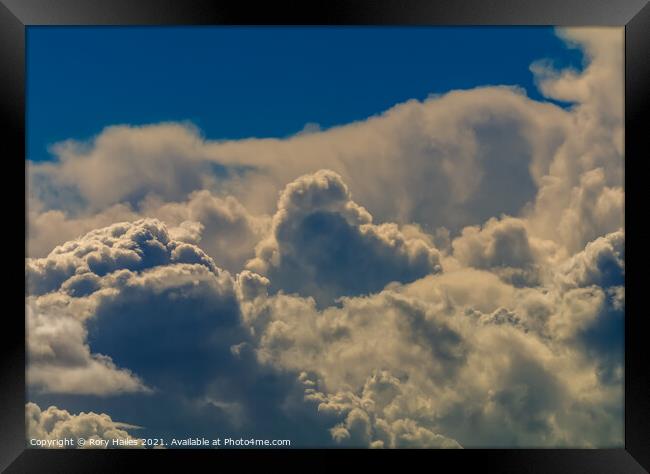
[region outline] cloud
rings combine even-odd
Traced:
[[[624,234],[622,230],[598,238],[592,242],[588,243],[584,250],[576,254],[561,265],[555,275],[554,282],[563,294],[562,309],[551,322],[564,337],[585,336],[583,342],[588,346],[596,344],[593,357],[600,357],[616,354],[622,371],[623,311],[625,303],[624,290]]]
[[[196,128],[189,124],[166,123],[154,126],[137,127],[117,126],[108,127],[88,145],[70,140],[55,145],[51,151],[60,159],[57,163],[32,164],[34,182],[30,189],[37,193],[49,193],[48,200],[57,200],[62,196],[54,190],[60,189],[72,196],[76,196],[91,208],[100,209],[121,202],[136,202],[152,192],[174,200],[184,199],[191,191],[204,188],[218,178],[219,173],[227,173],[226,168],[220,168],[207,159],[203,142]]]
[[[170,239],[166,228],[157,220],[143,219],[133,223],[123,222],[92,231],[81,237],[57,247],[45,258],[28,258],[26,274],[30,295],[41,295],[61,288],[65,282],[67,293],[73,294],[81,288],[88,288],[87,284],[91,279],[104,276],[118,269],[126,269],[136,271],[171,263],[197,263],[216,271],[215,263],[200,249],[193,245]]]
[[[239,328],[238,306],[233,289],[232,277],[226,273],[215,274],[203,265],[163,265],[137,274],[125,269],[106,277],[106,284],[112,291],[98,298],[93,318],[88,321],[91,345],[95,350],[114,355],[116,361],[132,369],[160,391],[180,386],[189,394],[201,391],[210,380],[210,373],[216,374],[232,371],[233,359],[229,346],[245,341],[245,335]]]
[[[54,398],[77,407],[87,407],[90,400],[99,400],[112,413],[146,426],[150,436],[178,436],[179,432],[207,436],[214,433],[214,426],[222,426],[229,434],[278,438],[288,433],[305,431],[295,443],[321,443],[327,432],[321,435],[312,413],[300,414],[300,408],[287,416],[284,404],[301,392],[295,377],[258,364],[251,349],[254,341],[247,327],[243,326],[233,276],[219,267],[196,246],[172,239],[168,228],[155,218],[110,225],[57,247],[48,257],[27,261],[28,279],[35,290],[27,298],[29,361],[27,375],[30,397],[40,403]],[[160,418],[160,412],[174,412],[168,419]],[[304,423],[315,428],[311,434]]]
[[[266,279],[247,274],[240,279],[244,319],[258,341],[256,352],[259,362],[299,375],[305,389],[305,401],[317,404],[317,412],[329,422],[332,439],[346,446],[407,447],[410,440],[423,446],[453,447],[538,446],[618,446],[622,441],[622,387],[615,377],[605,380],[607,366],[576,343],[576,336],[602,318],[603,292],[596,287],[565,291],[555,287],[517,288],[484,271],[463,269],[393,286],[370,296],[344,298],[340,307],[317,308],[313,299],[281,294],[268,295]]]
[[[57,246],[85,234],[94,229],[105,227],[117,222],[136,220],[140,217],[126,204],[116,204],[96,213],[86,216],[71,216],[68,211],[57,209],[43,210],[41,205],[37,201],[31,200],[28,207],[29,224],[27,232],[27,239],[28,255],[33,258],[45,257]]]
[[[580,72],[570,69],[558,71],[541,62],[532,64],[531,68],[537,76],[538,85],[543,93],[548,97],[564,101],[580,103],[584,107],[593,109],[593,116],[606,120],[612,120],[616,122],[622,118],[623,108],[623,94],[621,89],[615,93],[611,88],[622,87],[623,62],[622,45],[624,28],[605,28],[575,27],[573,28],[561,28],[555,31],[570,47],[579,48],[585,53],[586,65],[585,70]]]
[[[185,201],[165,201],[153,194],[149,194],[134,206],[128,203],[116,204],[96,213],[73,213],[56,210],[42,211],[41,206],[35,203],[35,209],[30,209],[30,225],[28,235],[28,253],[32,258],[45,257],[57,246],[77,238],[95,229],[105,227],[118,222],[139,220],[145,218],[155,218],[166,224],[172,239],[193,244],[201,244],[201,248],[223,268],[235,272],[241,270],[247,260],[254,256],[254,247],[268,227],[270,218],[266,216],[252,216],[238,200],[231,196],[220,197],[207,190],[200,190],[189,194]]]
[[[116,224],[96,230],[56,248],[46,258],[27,260],[27,279],[30,291],[27,301],[27,314],[29,359],[28,378],[31,384],[45,392],[104,394],[152,390],[130,370],[118,368],[113,358],[91,351],[88,341],[88,325],[102,323],[101,316],[109,306],[121,306],[121,310],[112,316],[113,345],[123,344],[130,330],[154,336],[154,326],[146,328],[145,316],[157,318],[173,307],[176,316],[186,318],[175,323],[188,323],[193,317],[194,331],[206,331],[209,327],[216,328],[228,321],[234,324],[237,309],[230,275],[216,267],[213,261],[196,246],[171,239],[166,227],[157,220],[149,219]],[[163,344],[178,334],[167,331],[150,340]],[[124,324],[123,334],[116,332],[118,322]],[[201,325],[197,314],[210,324]],[[195,344],[192,340],[178,339],[185,344]],[[154,303],[160,306],[159,312],[152,311]],[[149,345],[132,347],[140,351]],[[166,352],[160,347],[160,356]]]
[[[617,385],[623,383],[624,359],[624,321],[625,297],[624,232],[620,230],[598,238],[588,244],[583,251],[579,252],[562,265],[556,277],[556,284],[566,290],[566,295],[572,295],[562,319],[557,322],[567,333],[573,343],[582,347],[598,364],[599,375],[603,383]]]
[[[564,285],[520,289],[484,270],[452,267],[449,272],[427,276],[407,284],[394,284],[376,294],[343,298],[340,305],[319,309],[313,298],[269,293],[270,279],[246,270],[235,278],[204,264],[167,263],[140,270],[117,269],[102,276],[92,290],[74,296],[60,290],[35,297],[40,305],[61,298],[67,323],[76,317],[86,322],[92,336],[81,335],[73,350],[56,352],[52,366],[74,360],[75,350],[85,358],[91,352],[78,350],[84,343],[115,358],[115,367],[128,367],[148,385],[191,401],[204,418],[207,410],[215,410],[223,421],[244,430],[250,427],[252,392],[268,398],[269,385],[262,381],[272,373],[280,374],[280,392],[259,416],[283,418],[313,405],[315,418],[308,418],[312,430],[328,430],[332,441],[345,446],[399,447],[404,446],[454,447],[501,446],[615,446],[621,442],[620,382],[609,365],[574,344],[602,317],[606,292],[592,285],[595,266],[608,273],[621,238],[618,234],[593,243],[569,265],[558,267],[557,282],[574,281],[584,286],[575,288]],[[294,397],[291,379],[303,385],[303,400]],[[332,203],[338,201],[305,195],[306,202]],[[33,347],[44,346],[41,340],[33,339]],[[76,261],[84,270],[88,264],[80,258]],[[159,225],[157,236],[164,234],[164,226]],[[44,339],[53,347],[57,340]],[[59,289],[69,288],[66,280]]]
[[[623,151],[624,128],[623,115],[623,50],[624,28],[572,28],[559,30],[559,34],[571,45],[578,46],[585,52],[586,62],[584,70],[579,72],[570,70],[557,71],[542,63],[536,63],[531,68],[536,77],[541,91],[551,98],[573,102],[570,127],[563,143],[556,149],[546,175],[541,179],[535,202],[529,209],[529,221],[536,236],[554,240],[566,246],[570,255],[581,250],[587,243],[603,234],[616,231],[621,226],[624,214]]]
[[[126,430],[136,430],[140,427],[124,423],[113,421],[110,416],[104,413],[83,412],[76,415],[52,405],[43,411],[37,404],[30,402],[26,404],[26,420],[27,430],[26,437],[28,441],[34,439],[44,444],[38,447],[63,448],[57,443],[65,438],[72,438],[75,444],[80,437],[86,441],[84,448],[96,449],[101,448],[115,448],[144,447]],[[108,443],[97,443],[101,440],[108,441]],[[76,444],[74,447],[83,447]]]
[[[252,216],[238,200],[231,196],[219,197],[206,190],[200,190],[190,194],[185,202],[165,202],[154,196],[149,196],[141,205],[141,214],[159,219],[170,226],[170,232],[182,240],[197,244],[223,268],[235,272],[240,271],[247,260],[254,256],[254,247],[268,229],[271,220],[266,216]],[[189,233],[185,230],[189,225],[194,229],[200,226],[200,228]]]
[[[109,127],[88,142],[66,141],[53,149],[57,162],[28,164],[30,210],[34,209],[32,246],[40,251],[55,239],[42,238],[47,222],[59,223],[63,216],[72,223],[85,219],[108,219],[108,209],[126,219],[152,195],[160,203],[189,203],[191,193],[203,190],[226,202],[226,214],[234,211],[227,199],[235,199],[247,210],[226,229],[241,229],[244,236],[235,262],[228,262],[218,245],[213,257],[224,259],[224,267],[236,271],[256,226],[245,215],[261,216],[275,212],[276,195],[290,181],[323,168],[334,170],[355,192],[355,199],[381,222],[417,223],[431,233],[443,226],[455,235],[464,227],[476,225],[502,214],[527,218],[531,235],[566,246],[570,255],[582,249],[588,241],[619,228],[623,202],[622,28],[579,28],[558,30],[562,38],[585,52],[586,63],[583,71],[557,71],[542,61],[531,66],[541,91],[550,98],[574,102],[569,110],[529,99],[518,89],[510,87],[483,87],[470,90],[456,90],[421,101],[410,100],[363,121],[281,139],[208,140],[194,127],[186,123]]]
[[[416,222],[433,228],[444,226],[452,230],[484,220],[500,212],[515,214],[535,196],[535,182],[561,142],[570,116],[560,108],[530,100],[519,90],[505,87],[488,87],[465,91],[453,91],[443,96],[422,101],[411,100],[366,120],[323,131],[315,131],[282,139],[250,139],[234,141],[209,141],[188,124],[165,124],[136,127],[124,125],[109,127],[88,142],[65,142],[52,150],[59,160],[51,163],[29,163],[30,200],[42,204],[43,209],[75,210],[80,206],[88,212],[95,212],[120,203],[136,204],[152,193],[166,201],[181,202],[193,191],[207,189],[222,195],[233,195],[254,215],[273,213],[276,195],[286,184],[299,176],[327,168],[337,172],[354,189],[359,202],[381,221],[395,221],[401,224]]]
[[[570,250],[579,250],[584,248],[585,244],[600,236],[614,231],[623,226],[624,214],[624,194],[622,186],[610,187],[605,185],[605,177],[602,168],[597,168],[583,174],[580,179],[580,184],[572,189],[569,207],[563,212],[558,226],[559,232]]]
[[[366,120],[280,139],[208,141],[190,124],[109,127],[87,143],[68,141],[53,149],[59,161],[30,165],[30,247],[41,254],[26,263],[30,386],[40,398],[55,393],[70,397],[102,395],[112,409],[103,410],[163,433],[212,432],[215,426],[281,438],[292,432],[306,445],[390,447],[620,447],[623,443],[624,216],[622,90],[622,29],[579,29],[558,30],[564,40],[585,50],[583,71],[557,71],[544,62],[531,66],[544,96],[572,103],[568,108],[532,100],[513,87],[485,87],[408,101]],[[131,393],[129,407],[109,395]],[[132,409],[144,418],[121,415]]]
[[[541,241],[530,237],[525,222],[520,219],[505,217],[499,220],[494,218],[487,221],[482,228],[478,226],[468,226],[463,229],[460,237],[453,240],[452,244],[454,257],[465,265],[492,271],[508,282],[512,283],[516,286],[534,286],[540,284],[543,277],[541,264],[555,250],[553,242]]]
[[[65,296],[39,299],[29,298],[27,306],[27,335],[28,363],[27,378],[28,384],[40,390],[55,393],[74,393],[104,395],[109,393],[146,392],[151,391],[140,378],[127,369],[117,367],[110,357],[100,354],[92,353],[87,343],[87,331],[79,315],[88,310]]]
[[[256,247],[256,258],[248,263],[247,267],[269,277],[273,288],[313,296],[321,304],[329,303],[338,296],[376,292],[392,281],[411,281],[430,273],[441,272],[439,253],[428,241],[404,235],[396,224],[390,223],[377,225],[372,223],[372,216],[362,207],[353,201],[349,190],[338,174],[328,170],[321,170],[313,174],[300,177],[286,186],[278,201],[278,209],[273,218],[270,234]]]
[[[563,264],[562,271],[558,273],[558,284],[568,288],[583,287],[594,285],[605,288],[617,286],[624,284],[625,254],[623,229],[603,236],[587,244],[584,250],[576,254]]]
[[[400,380],[394,377],[387,371],[378,371],[369,376],[359,395],[352,392],[346,392],[330,395],[322,393],[309,386],[313,385],[303,372],[302,377],[307,386],[305,391],[306,399],[318,401],[318,412],[332,413],[345,420],[330,429],[331,436],[338,443],[362,447],[385,448],[461,448],[458,442],[423,427],[414,420],[409,418],[390,420],[384,418],[384,409],[391,405],[402,391]]]

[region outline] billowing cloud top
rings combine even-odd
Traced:
[[[198,341],[178,339],[171,346],[163,347],[178,335],[168,331],[175,323],[188,337],[225,326],[237,325],[237,312],[232,280],[228,272],[222,271],[199,247],[172,239],[165,225],[154,219],[144,219],[130,223],[120,223],[96,230],[56,248],[45,258],[27,260],[27,275],[30,291],[27,301],[27,312],[29,359],[28,377],[34,385],[51,392],[103,394],[152,390],[129,370],[117,368],[111,357],[91,352],[88,343],[88,323],[99,333],[95,343],[102,343],[106,336],[109,348],[120,347],[129,342],[129,332],[147,329],[149,337],[156,335],[155,324],[167,316],[167,328],[145,346],[132,349],[144,356],[149,348],[160,357],[167,351],[180,351],[184,346],[189,350]],[[110,333],[104,334],[102,328],[107,323],[111,325]],[[159,344],[156,350],[152,342]]]
[[[60,289],[72,294],[84,295],[98,289],[98,279],[119,269],[138,271],[161,265],[172,263],[194,263],[203,265],[212,271],[216,270],[214,263],[201,249],[193,245],[171,239],[165,227],[158,220],[141,220],[131,223],[125,222],[112,225],[108,227],[92,231],[80,238],[57,247],[46,258],[29,259],[27,263],[27,280],[30,294],[39,295]]]
[[[137,426],[113,421],[109,415],[90,412],[73,415],[52,405],[44,411],[37,405],[31,402],[26,404],[26,411],[27,439],[40,442],[40,446],[51,448],[59,448],[70,447],[58,443],[64,439],[73,440],[75,447],[91,449],[126,447],[142,447],[138,440],[130,435],[126,430],[138,429]],[[77,445],[78,439],[83,439],[86,444]]]
[[[26,262],[28,379],[31,402],[26,407],[29,431],[42,440],[67,434],[103,438],[129,438],[137,428],[153,436],[214,435],[215,430],[248,437],[291,438],[300,446],[435,447],[621,447],[623,442],[623,324],[625,301],[622,75],[622,29],[559,29],[560,37],[584,50],[586,63],[582,71],[557,71],[541,60],[530,67],[545,98],[571,102],[567,107],[530,99],[516,87],[490,86],[408,101],[366,120],[280,139],[208,140],[192,125],[173,123],[109,127],[86,144],[70,140],[55,147],[56,161],[29,165],[29,257]]]
[[[392,281],[408,282],[429,274],[441,271],[438,251],[425,240],[404,234],[395,223],[374,225],[370,214],[351,199],[349,190],[339,175],[329,170],[321,170],[311,175],[301,176],[287,186],[281,194],[278,203],[278,209],[273,218],[270,234],[256,247],[256,258],[248,263],[248,268],[269,276],[274,288],[311,296],[321,303],[331,303],[333,299],[340,296],[376,292]]]

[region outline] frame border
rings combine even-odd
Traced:
[[[461,0],[451,1],[411,0],[399,2],[392,0],[317,0],[307,3],[272,2],[255,5],[248,1],[174,0],[0,0],[0,128],[3,132],[7,158],[15,174],[26,172],[18,158],[25,155],[25,30],[27,26],[46,25],[430,25],[494,25],[625,26],[625,215],[634,214],[633,204],[642,199],[639,164],[644,156],[647,127],[643,125],[650,112],[650,3],[646,0],[545,0]],[[650,376],[645,361],[650,360],[650,350],[646,342],[645,315],[637,314],[635,318],[625,317],[625,448],[588,450],[575,449],[413,450],[379,451],[340,449],[316,457],[322,466],[340,468],[339,454],[346,458],[353,454],[369,466],[379,466],[405,457],[412,461],[430,462],[454,469],[479,465],[482,469],[506,472],[638,473],[650,471]],[[146,462],[149,468],[175,466],[184,470],[198,460],[209,462],[233,461],[240,465],[254,459],[261,459],[278,468],[289,460],[307,468],[314,465],[315,450],[270,451],[242,450],[225,453],[208,450],[175,450],[140,453],[124,450],[107,452],[98,450],[69,451],[25,449],[25,324],[13,312],[7,312],[5,339],[0,347],[0,467],[5,472],[42,472],[45,465],[48,472],[88,472],[120,472],[133,470],[134,461]],[[626,309],[641,308],[641,274],[646,260],[638,220],[626,218],[625,225],[627,254],[634,257],[626,259]],[[24,256],[14,253],[17,274],[24,271]],[[24,314],[24,302],[16,297],[18,312]],[[5,203],[15,202],[7,186]],[[27,232],[26,207],[23,216]]]

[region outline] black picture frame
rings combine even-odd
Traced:
[[[368,468],[399,459],[403,462],[415,461],[443,472],[477,466],[489,472],[637,473],[650,471],[650,380],[645,363],[650,357],[642,308],[642,281],[646,258],[638,210],[644,200],[641,168],[643,159],[648,157],[646,140],[650,110],[650,6],[646,0],[463,0],[450,1],[414,0],[341,0],[290,2],[268,2],[189,0],[0,0],[0,128],[2,135],[4,165],[11,177],[5,176],[4,204],[25,218],[25,208],[14,204],[16,199],[12,184],[24,172],[25,142],[25,28],[32,25],[428,25],[488,25],[625,26],[625,211],[626,255],[625,382],[625,449],[590,449],[401,450],[397,451],[339,450],[318,453],[311,450],[223,451],[177,450],[137,452],[128,450],[51,450],[25,449],[25,326],[19,315],[24,312],[23,280],[9,271],[5,275],[16,287],[6,291],[4,298],[16,303],[15,310],[6,310],[3,316],[0,375],[0,469],[8,473],[132,472],[135,462],[144,464],[152,471],[161,467],[194,471],[199,460],[218,469],[225,460],[244,464],[261,459],[269,469],[296,463],[307,469],[317,466],[333,469],[348,466],[347,458],[354,454]],[[24,270],[24,256],[15,250],[7,267],[19,274]],[[23,238],[14,232],[17,241]]]

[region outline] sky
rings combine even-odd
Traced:
[[[53,444],[63,437],[110,442],[154,438],[170,441],[191,437],[290,440],[293,447],[438,448],[623,447],[623,356],[625,301],[623,28],[73,28],[29,27],[27,41],[27,256],[26,261],[27,443]]]
[[[28,27],[27,32],[27,90],[28,156],[30,160],[48,160],[48,146],[67,138],[87,139],[97,134],[106,126],[123,123],[138,124],[166,121],[192,121],[210,138],[283,137],[296,133],[310,123],[325,128],[367,118],[405,100],[488,84],[515,84],[525,89],[531,98],[541,99],[528,67],[535,59],[550,58],[560,67],[582,68],[581,50],[566,48],[550,27],[433,27],[425,28],[335,27],[306,28],[194,27]],[[511,40],[514,28],[518,40]]]

